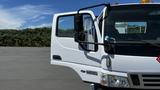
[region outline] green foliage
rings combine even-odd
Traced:
[[[0,30],[0,46],[15,46],[20,47],[18,46],[27,47],[48,47],[50,46],[51,34],[51,28],[47,27],[43,27],[45,28],[28,29],[20,30]]]

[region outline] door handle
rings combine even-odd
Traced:
[[[61,56],[57,55],[53,55],[53,59],[58,60],[62,60]]]

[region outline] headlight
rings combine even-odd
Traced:
[[[108,75],[108,86],[111,87],[116,87],[125,88],[129,88],[129,83],[127,77],[116,76]]]

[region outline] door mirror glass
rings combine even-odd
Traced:
[[[75,27],[76,29],[74,37],[76,43],[77,42],[81,42],[85,40],[84,32],[83,29],[84,31],[83,26],[83,18],[81,14],[79,14],[75,16]]]
[[[83,23],[85,38],[85,42],[95,43],[96,37],[96,33],[95,30],[96,32],[95,28],[94,23],[91,16],[89,15],[83,15]],[[88,50],[94,51],[95,49],[95,44],[87,44],[85,45]]]

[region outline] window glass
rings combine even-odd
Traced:
[[[154,57],[159,55],[160,53],[160,48],[159,50],[160,44],[160,9],[159,11],[160,5],[156,5],[154,4],[152,5],[130,5],[118,6],[112,7],[112,9],[105,20],[104,40],[104,41],[107,45],[109,43],[106,41],[110,41],[111,46],[113,46],[113,49],[110,51],[108,51],[108,47],[106,46],[105,45],[105,50],[107,53],[121,55],[143,56],[150,56]],[[108,13],[106,10],[106,14]]]
[[[59,17],[58,22],[58,27],[57,36],[62,37],[73,37],[74,35],[74,29],[75,31],[74,24],[74,16],[62,16],[64,17]]]

